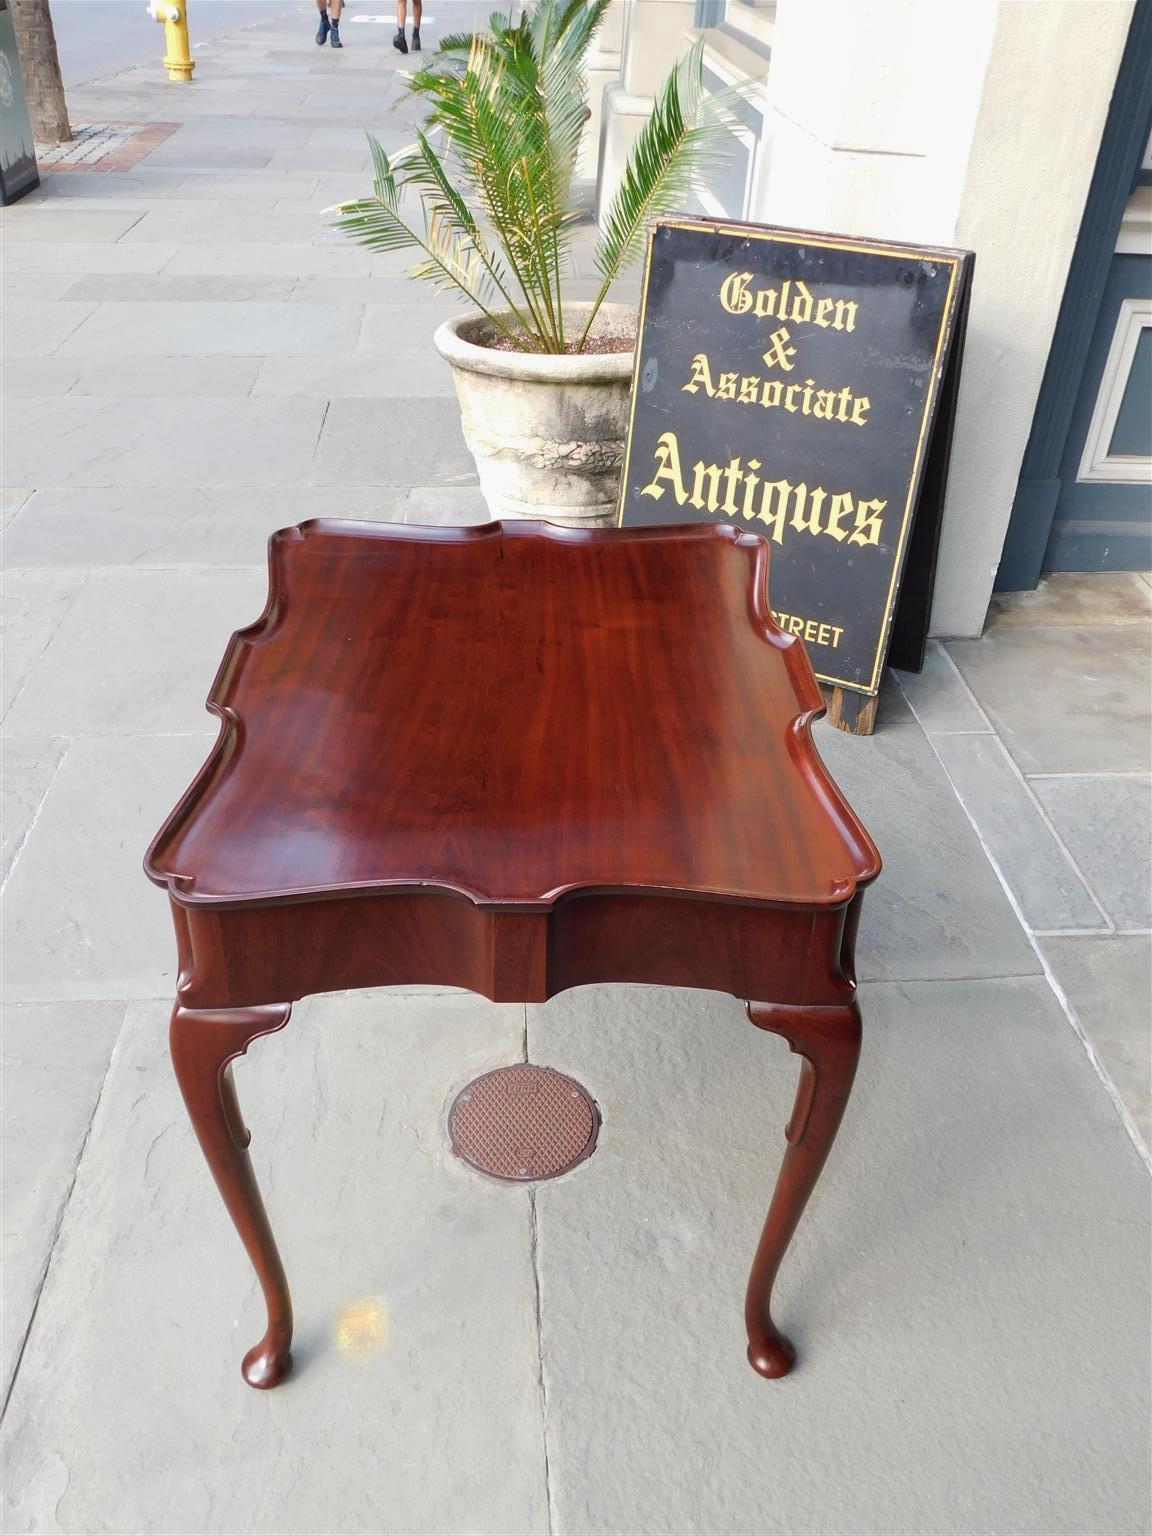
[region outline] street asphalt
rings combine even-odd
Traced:
[[[96,81],[135,66],[159,59],[163,53],[163,28],[148,16],[145,0],[52,0],[51,9],[62,75],[67,88]],[[282,15],[300,10],[298,6],[286,5],[283,0],[188,0],[188,16],[193,49]]]

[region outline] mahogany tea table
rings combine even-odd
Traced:
[[[289,1372],[292,1313],[286,1278],[255,1179],[229,1064],[255,1039],[287,1025],[292,1001],[317,992],[424,982],[468,988],[496,1001],[540,1002],[571,986],[609,981],[718,989],[744,999],[753,1025],[782,1035],[803,1059],[784,1160],[751,1271],[745,1304],[750,1363],[767,1378],[786,1374],[795,1354],[770,1317],[772,1282],[835,1136],[852,1086],[861,1038],[852,960],[863,889],[881,870],[876,848],[823,767],[809,733],[823,702],[801,642],[774,626],[767,597],[768,546],[759,536],[719,524],[581,531],[524,521],[453,529],[313,521],[271,537],[269,601],[261,618],[232,637],[207,703],[222,725],[212,753],[147,852],[146,873],[170,895],[180,969],[169,1040],[176,1073],[198,1139],[264,1291],[268,1329],[242,1363],[249,1385],[272,1388]]]

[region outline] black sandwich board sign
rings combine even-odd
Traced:
[[[687,217],[656,223],[650,233],[620,508],[622,525],[718,520],[756,531],[771,543],[770,598],[776,622],[804,639],[818,677],[838,690],[838,724],[866,731],[885,662],[918,671],[923,662],[973,257],[967,252]]]
[[[0,203],[7,206],[39,185],[39,177],[12,17],[7,0],[0,0]]]

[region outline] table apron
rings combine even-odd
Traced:
[[[854,987],[852,952],[861,894],[838,908],[766,907],[700,898],[635,893],[571,893],[549,910],[525,912],[483,908],[451,891],[429,891],[237,908],[172,905],[179,947],[179,1001],[187,1008],[224,1008],[286,1002],[320,992],[410,984],[462,987],[497,1001],[541,1001],[570,987],[592,983],[647,983],[724,991],[740,997],[798,1004],[833,1005],[851,998]]]

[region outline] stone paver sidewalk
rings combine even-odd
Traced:
[[[283,1035],[253,1047],[236,1076],[299,1315],[296,1375],[268,1396],[243,1387],[238,1360],[261,1329],[258,1291],[187,1125],[165,1051],[175,955],[165,903],[139,872],[144,846],[215,735],[202,703],[227,635],[263,606],[267,534],[312,515],[460,522],[485,518],[432,327],[456,306],[400,279],[398,258],[374,256],[324,230],[321,210],[367,185],[366,126],[393,148],[407,139],[389,25],[357,20],[389,9],[360,0],[345,13],[343,54],[314,48],[310,6],[270,4],[267,22],[200,50],[194,86],[169,85],[156,64],[73,93],[79,121],[179,125],[128,172],[60,172],[3,217],[5,591],[3,1529],[7,1532],[1074,1532],[1125,1533],[1148,1529],[1148,1182],[1130,1122],[1145,1123],[1147,892],[1133,877],[1123,831],[1147,801],[1146,618],[1139,577],[1094,612],[1006,604],[987,640],[932,647],[927,673],[891,690],[871,741],[819,728],[821,748],[886,854],[860,943],[867,1042],[853,1105],[779,1284],[779,1315],[803,1357],[787,1382],[764,1384],[743,1361],[742,1288],[783,1144],[796,1060],[747,1024],[734,999],[654,988],[580,989],[541,1007],[498,1006],[468,995],[382,992],[306,1000]],[[444,1108],[468,1076],[526,1055],[585,1081],[605,1116],[598,1152],[568,1178],[532,1191],[481,1182],[447,1153]],[[1089,658],[1114,680],[1107,720],[1089,716],[1073,685]],[[472,7],[429,1],[424,39],[472,21]],[[1101,1076],[1077,1030],[1086,1030],[1114,1083]]]

